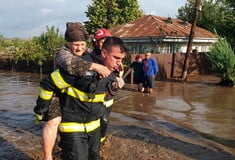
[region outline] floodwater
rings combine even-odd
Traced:
[[[222,87],[220,86],[195,83],[158,82],[157,81],[154,93],[151,95],[135,92],[128,86],[119,92],[115,99],[111,116],[111,121],[117,121],[124,124],[134,124],[143,127],[147,127],[153,129],[159,129],[159,125],[164,130],[181,137],[197,141],[198,138],[211,141],[206,145],[214,144],[230,152],[235,153],[235,88]],[[16,73],[0,70],[0,127],[1,125],[0,137],[4,139],[4,135],[7,135],[7,128],[14,124],[19,124],[22,119],[30,121],[33,117],[33,109],[37,96],[40,77],[38,74],[26,73]]]

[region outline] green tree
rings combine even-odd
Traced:
[[[18,38],[14,38],[16,39],[12,39],[10,40],[4,39],[5,43],[5,47],[4,52],[10,56],[11,56],[13,61],[14,61],[15,65],[20,59],[21,61],[22,57],[21,53],[19,53],[19,49],[23,44],[25,41],[26,40],[22,40]]]
[[[136,0],[92,0],[92,4],[88,6],[88,11],[87,9],[86,15],[89,19],[89,21],[85,22],[85,24],[86,28],[89,33],[94,33],[97,28],[106,28],[108,29],[116,26],[136,19],[142,16],[143,15],[143,11],[139,9],[138,1]]]
[[[137,0],[117,0],[118,7],[120,10],[118,11],[120,11],[119,15],[121,15],[118,20],[118,24],[122,24],[128,22],[129,22],[143,16],[143,11],[139,9],[139,5]]]
[[[18,39],[20,38],[14,39],[5,39],[2,37],[0,37],[0,45],[4,47],[4,52],[8,53],[12,58],[13,63],[12,64],[12,70],[14,70],[16,64],[20,61],[26,61],[28,65],[30,61],[34,62],[40,66],[40,71],[42,74],[42,69],[43,61],[46,60],[52,59],[54,55],[56,49],[57,49],[65,44],[65,41],[61,34],[59,34],[59,30],[58,28],[56,29],[53,25],[50,29],[47,25],[46,30],[47,28],[46,32],[44,32],[38,37],[33,37],[32,39],[26,40]]]
[[[178,13],[177,18],[178,18],[185,21],[190,22],[190,23],[193,22],[194,9],[193,9],[195,5],[195,0],[187,0],[187,3],[185,5],[178,9]]]
[[[41,54],[38,54],[38,50],[39,52],[41,47],[35,43],[33,42],[35,41],[28,40],[26,41],[21,41],[21,44],[19,45],[17,51],[16,49],[17,60],[23,60],[27,62],[28,64],[30,60],[31,61],[35,61],[39,58],[37,57]]]
[[[32,40],[32,42],[37,49],[36,49],[35,53],[37,53],[35,57],[31,57],[32,60],[33,58],[40,67],[40,72],[42,75],[42,69],[43,61],[47,59],[53,59],[55,52],[57,49],[65,44],[65,41],[63,37],[60,33],[58,28],[56,28],[53,26],[49,28],[48,26],[46,27],[47,31],[42,33],[39,37],[34,37]]]
[[[235,33],[235,29],[234,31],[235,25],[235,12],[234,8],[235,8],[233,0],[202,0],[202,7],[201,11],[199,15],[197,26],[201,27],[208,30],[212,32],[217,31],[219,35],[226,37],[229,42],[232,46],[234,49],[235,47],[235,39],[234,41]],[[192,22],[193,18],[193,9],[195,1],[196,0],[187,0],[187,3],[182,7],[178,9],[178,14],[177,18],[190,22]]]
[[[5,48],[5,43],[4,38],[1,34],[0,37],[0,51],[4,50]]]
[[[232,85],[232,87],[235,83],[235,57],[234,52],[232,49],[231,45],[227,42],[226,38],[219,37],[218,42],[213,45],[209,53],[206,54],[206,56],[211,63],[212,64],[212,68],[214,72],[220,75],[221,79],[221,84],[228,85]]]
[[[57,49],[62,46],[65,42],[64,38],[63,37],[59,32],[59,29],[52,26],[50,29],[48,26],[46,27],[47,31],[42,33],[39,37],[33,37],[33,39],[32,39],[36,45],[40,46],[44,51],[45,53],[43,54],[45,58],[53,57],[56,50]]]
[[[13,39],[8,39],[4,38],[1,34],[0,36],[0,51],[6,52],[6,49],[11,46],[13,45],[13,41],[17,39],[18,38],[11,40]]]
[[[33,37],[33,39],[28,40],[24,40],[16,39],[12,40],[11,46],[6,48],[8,48],[7,50],[13,57],[14,62],[16,63],[20,60],[27,61],[25,62],[33,61],[40,65],[42,65],[43,60],[49,59],[53,56],[56,49],[60,47],[64,44],[64,38],[59,34],[59,30],[57,28],[56,30],[54,26],[50,28],[48,26],[47,28],[47,32],[43,32],[39,37]]]

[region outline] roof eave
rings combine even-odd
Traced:
[[[158,36],[160,37],[121,37],[125,42],[129,43],[133,43],[138,42],[138,43],[149,42],[147,43],[152,42],[180,42],[178,43],[182,42],[183,43],[188,42],[188,37],[162,37]],[[213,43],[217,41],[217,38],[207,38],[201,37],[197,37],[193,39],[193,42],[201,43],[199,42],[208,43]]]

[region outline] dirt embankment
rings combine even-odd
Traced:
[[[235,156],[216,148],[212,147],[207,147],[199,144],[191,143],[187,140],[184,140],[165,131],[160,128],[157,132],[151,130],[147,128],[142,128],[137,126],[131,125],[120,124],[116,123],[111,125],[110,126],[107,140],[101,151],[101,156],[103,160],[171,160],[175,159],[180,160],[189,160],[193,159],[208,160],[231,160],[235,158]],[[12,133],[5,133],[9,135],[4,138],[0,138],[0,147],[1,149],[0,154],[1,160],[41,160],[43,156],[41,150],[41,140],[39,132],[40,132],[42,128],[41,126],[33,127],[33,125],[28,125],[29,128],[25,129],[25,130],[19,127],[17,128],[8,128],[1,126],[2,129],[6,131],[8,130]],[[59,160],[60,150],[56,144],[54,155],[54,160]],[[1,135],[4,134],[2,131]]]

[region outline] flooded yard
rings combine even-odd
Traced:
[[[142,144],[146,142],[148,147],[152,146],[154,149],[159,150],[159,148],[153,146],[159,146],[169,150],[164,152],[166,155],[173,151],[178,153],[174,157],[178,155],[179,159],[205,159],[198,154],[203,154],[208,157],[212,156],[212,159],[235,159],[235,92],[234,88],[223,87],[211,84],[193,83],[165,82],[156,82],[156,87],[152,95],[135,92],[131,89],[131,85],[127,84],[125,88],[119,91],[116,97],[111,116],[111,124],[110,129],[111,141],[115,142],[115,135],[119,132],[118,137],[124,136],[125,141],[132,139],[136,135],[138,140],[143,135]],[[15,157],[15,159],[42,159],[40,139],[41,130],[43,125],[35,125],[33,122],[33,109],[36,100],[40,78],[39,74],[25,73],[14,73],[0,70],[0,124],[1,128],[0,135],[0,159],[11,157]],[[175,140],[180,141],[181,146],[176,147]],[[161,159],[159,156],[154,155],[152,159]],[[161,139],[158,134],[163,134],[165,138]],[[133,159],[129,154],[125,159]],[[106,149],[103,154],[110,150],[111,147]],[[174,141],[169,139],[169,137],[174,138]],[[132,146],[136,143],[132,141]],[[151,159],[149,156],[145,159]],[[188,150],[185,146],[189,147]]]

